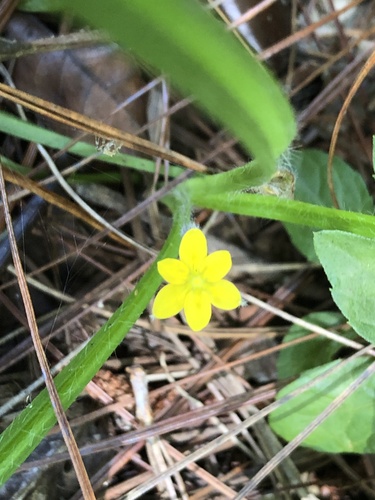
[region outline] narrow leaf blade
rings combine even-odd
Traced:
[[[89,9],[86,0],[66,0],[66,8],[87,20],[91,25],[105,29],[125,50],[133,51],[141,58],[170,77],[173,83],[185,94],[192,94],[209,113],[232,131],[239,139],[263,164],[269,177],[275,169],[275,160],[289,145],[295,134],[295,122],[291,108],[280,88],[263,65],[251,54],[195,0],[163,0],[163,2],[110,0],[106,2],[91,0]]]

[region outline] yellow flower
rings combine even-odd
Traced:
[[[152,314],[159,319],[163,319],[174,316],[183,310],[189,327],[194,331],[199,331],[206,327],[210,321],[212,312],[211,305],[224,310],[230,310],[239,306],[241,302],[241,295],[236,286],[223,278],[229,271],[232,265],[231,254],[225,250],[216,251],[207,256],[207,241],[203,232],[196,227],[187,231],[182,238],[179,249],[180,260],[169,258],[159,261],[157,265],[159,273],[168,284],[159,291],[155,299]]]

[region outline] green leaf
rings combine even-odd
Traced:
[[[332,297],[340,309],[356,332],[371,343],[375,342],[375,309],[374,305],[375,289],[375,268],[374,264],[375,248],[375,239],[367,238],[349,233],[338,231],[322,231],[314,235],[315,249],[330,282],[332,286]]]
[[[374,429],[375,413],[374,397],[375,393],[375,377],[373,376],[368,379],[351,395],[346,399],[340,407],[306,438],[302,445],[321,451],[332,453],[348,452],[365,453],[375,453]],[[270,415],[270,424],[273,430],[287,441],[291,441],[309,424],[362,373],[370,362],[362,359],[352,360],[342,367],[286,403]],[[325,365],[308,371],[298,379],[281,390],[277,395],[278,400],[318,376],[340,361],[335,361]]]
[[[104,2],[100,0],[65,0],[66,10],[77,14],[94,26],[105,29],[125,50],[132,51],[149,64],[168,75],[174,84],[186,95],[192,94],[209,114],[231,130],[234,134],[262,163],[265,181],[275,172],[275,161],[287,148],[294,137],[296,130],[294,116],[289,104],[280,88],[263,65],[249,52],[196,0],[165,0],[161,2],[110,0]]]
[[[295,174],[295,199],[321,206],[333,207],[332,199],[329,190],[327,180],[327,171],[328,155],[318,150],[309,149],[299,153],[292,153],[291,158],[292,169]],[[360,174],[339,158],[335,157],[333,163],[333,176],[336,195],[341,209],[365,213],[373,213],[373,201]],[[308,260],[318,262],[314,249],[313,242],[313,229],[304,226],[289,224],[284,224],[290,236],[293,243]]]
[[[277,365],[278,374],[279,378],[286,378],[298,375],[305,371],[319,366],[333,360],[335,356],[343,345],[323,336],[318,337],[283,349],[278,356]],[[340,313],[332,312],[311,313],[302,319],[327,329],[341,325],[346,322],[344,318]],[[297,325],[293,325],[289,330],[288,334],[283,338],[283,344],[311,334],[311,332]],[[339,332],[347,338],[355,338],[355,333],[351,330]]]

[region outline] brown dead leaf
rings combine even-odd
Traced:
[[[101,46],[97,45],[90,48],[85,48],[30,55],[17,59],[14,69],[13,76],[16,87],[31,94],[78,112],[87,116],[101,120],[117,128],[131,132],[136,132],[145,121],[145,103],[143,99],[138,99],[112,116],[110,115],[120,103],[132,96],[144,84],[139,71],[129,58],[115,49],[113,45]],[[6,28],[6,36],[11,39],[26,42],[42,38],[52,37],[53,33],[40,21],[34,15],[22,14],[14,15]],[[49,121],[50,127],[66,134],[73,135],[72,130],[65,126]]]

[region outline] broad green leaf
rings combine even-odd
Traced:
[[[278,378],[286,378],[298,375],[305,371],[319,366],[333,360],[335,356],[343,345],[323,336],[318,337],[286,348],[280,351],[277,362]],[[341,325],[347,321],[344,318],[340,313],[332,312],[320,312],[310,314],[302,319],[327,329]],[[293,325],[289,330],[288,334],[283,338],[283,344],[311,334],[311,332],[297,325]],[[340,333],[347,338],[355,338],[353,330],[344,330]]]
[[[329,207],[333,205],[327,182],[327,172],[328,154],[311,149],[291,154],[290,160],[295,176],[295,199],[314,204]],[[333,164],[333,173],[335,192],[341,209],[365,213],[373,213],[373,201],[360,174],[339,158],[335,156]],[[313,242],[313,229],[303,226],[291,224],[284,224],[293,243],[308,260],[318,262],[314,249]]]
[[[374,263],[375,249],[375,239],[367,238],[349,233],[338,231],[322,231],[314,235],[315,249],[332,286],[332,296],[337,305],[356,332],[371,343],[375,342],[375,267]]]
[[[332,453],[346,452],[367,453],[375,453],[374,429],[375,413],[374,399],[375,395],[375,377],[373,376],[368,379],[332,414],[315,430],[304,440],[303,445],[322,451]],[[362,359],[353,359],[339,370],[332,373],[309,389],[289,401],[270,415],[270,424],[273,430],[287,441],[291,441],[309,424],[362,373],[370,362]],[[323,366],[307,371],[297,380],[287,386],[279,392],[277,398],[279,399],[318,376],[339,361],[335,361]]]
[[[292,110],[282,91],[264,66],[248,51],[196,0],[165,0],[158,2],[147,0],[128,1],[118,0],[90,0],[65,0],[66,10],[82,17],[92,25],[106,30],[124,49],[132,52],[152,66],[170,77],[173,84],[185,94],[194,96],[199,104],[214,118],[229,129],[257,158],[263,166],[265,182],[275,170],[275,161],[287,148],[295,135],[295,122]]]

